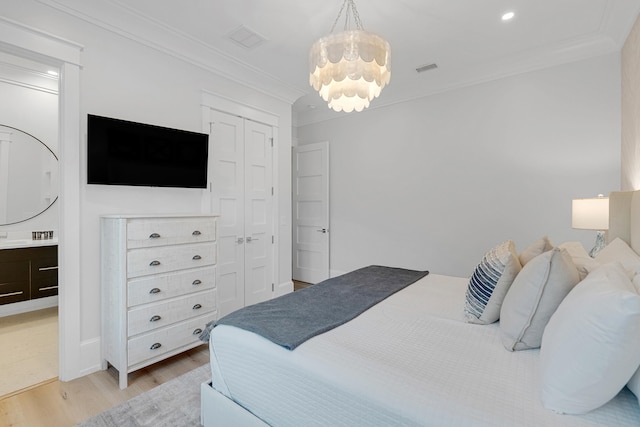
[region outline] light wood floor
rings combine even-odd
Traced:
[[[0,318],[0,399],[9,394],[58,377],[58,307],[53,307]]]
[[[121,391],[118,386],[118,373],[113,367],[69,382],[52,381],[15,395],[0,400],[0,427],[70,427],[74,425],[172,379],[209,362],[209,351],[207,345],[203,345],[189,351],[135,372],[129,374],[129,387]]]
[[[302,281],[293,280],[294,287],[294,291],[296,291],[307,287],[312,285],[311,283],[301,282]]]

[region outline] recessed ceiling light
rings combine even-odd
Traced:
[[[513,12],[507,12],[502,15],[502,20],[505,21],[511,20],[513,17],[514,19],[515,13]]]

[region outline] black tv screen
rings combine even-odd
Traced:
[[[97,184],[163,187],[207,188],[208,134],[186,131],[88,114],[87,146],[88,154],[88,184]]]

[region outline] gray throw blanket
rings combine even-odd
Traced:
[[[347,322],[391,295],[427,275],[429,271],[418,271],[380,266],[369,266],[319,283],[289,294],[277,298],[240,309],[214,322],[209,323],[200,338],[207,343],[209,339],[209,333],[216,325],[230,325],[256,333],[287,349],[292,350],[310,338],[328,331]]]

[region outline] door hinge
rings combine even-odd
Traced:
[[[271,194],[273,197],[274,193],[274,187],[271,187]]]
[[[274,235],[272,235],[272,244],[274,244]]]
[[[272,148],[274,145],[274,138],[270,138],[271,146]]]
[[[275,286],[273,282],[272,284],[272,292],[276,291],[275,290]]]

